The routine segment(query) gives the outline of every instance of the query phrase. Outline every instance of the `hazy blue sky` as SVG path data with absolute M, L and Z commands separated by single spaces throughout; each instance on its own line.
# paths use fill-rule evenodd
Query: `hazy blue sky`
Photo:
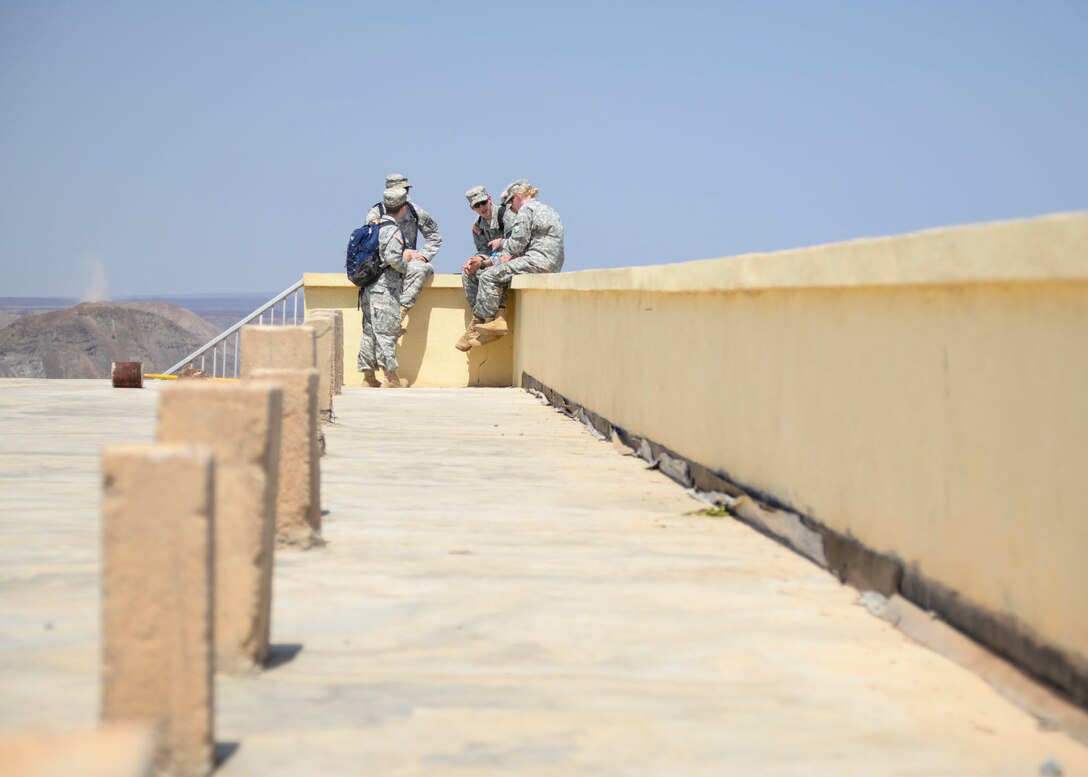
M 496 194 L 512 178 L 529 177 L 564 218 L 568 270 L 724 256 L 957 224 L 1088 208 L 1088 2 L 896 1 L 817 2 L 520 2 L 290 3 L 0 2 L 0 295 L 74 295 L 107 287 L 111 296 L 283 290 L 307 271 L 342 271 L 345 239 L 379 197 L 386 172 L 405 172 L 414 183 L 413 198 L 434 214 L 446 239 L 435 269 L 452 273 L 471 251 L 466 189 L 481 182 Z

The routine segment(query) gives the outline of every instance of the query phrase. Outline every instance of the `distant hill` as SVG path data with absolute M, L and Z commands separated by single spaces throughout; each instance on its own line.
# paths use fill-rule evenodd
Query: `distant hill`
M 208 293 L 191 295 L 123 297 L 111 301 L 121 303 L 144 301 L 168 303 L 190 310 L 224 331 L 277 295 L 270 293 Z M 79 303 L 80 299 L 57 297 L 0 297 L 0 329 L 4 326 L 4 313 L 10 313 L 16 316 L 67 309 Z
M 4 310 L 0 310 L 0 329 L 4 328 L 19 318 L 19 316 Z
M 154 373 L 166 369 L 223 331 L 189 310 L 163 302 L 83 303 L 62 310 L 24 315 L 0 330 L 0 377 L 61 378 L 108 378 L 112 361 L 141 361 L 145 372 Z

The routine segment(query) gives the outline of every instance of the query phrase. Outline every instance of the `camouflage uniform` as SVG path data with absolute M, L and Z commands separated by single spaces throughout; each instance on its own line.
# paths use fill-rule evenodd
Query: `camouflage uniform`
M 488 244 L 493 240 L 510 234 L 516 215 L 508 206 L 492 205 L 492 218 L 488 220 L 479 215 L 471 227 L 477 256 L 488 259 L 493 251 Z M 477 299 L 480 273 L 486 268 L 479 268 L 476 273 L 462 272 L 462 283 L 470 308 L 474 307 Z M 507 290 L 503 289 L 499 307 L 506 307 Z
M 426 260 L 408 261 L 404 277 L 404 286 L 398 303 L 406 308 L 411 308 L 416 302 L 424 284 L 434 273 L 432 262 L 441 247 L 442 239 L 437 223 L 431 215 L 421 207 L 410 205 L 400 224 L 400 229 L 404 239 L 405 248 L 415 250 L 419 232 L 423 233 L 425 243 L 418 251 L 423 254 Z M 379 202 L 367 212 L 366 223 L 377 222 L 385 212 L 383 204 Z
M 474 316 L 485 320 L 495 316 L 513 276 L 519 274 L 557 272 L 561 270 L 564 260 L 564 236 L 562 223 L 558 213 L 550 207 L 534 199 L 525 202 L 517 214 L 508 236 L 504 237 L 498 252 L 514 257 L 507 262 L 478 272 L 478 289 L 473 307 Z
M 396 355 L 396 344 L 400 331 L 400 299 L 402 292 L 406 265 L 418 264 L 422 262 L 406 262 L 403 256 L 404 240 L 396 221 L 387 215 L 382 219 L 379 234 L 379 244 L 383 263 L 387 265 L 379 279 L 365 290 L 363 302 L 363 328 L 358 357 L 358 371 L 382 369 L 396 371 L 398 367 Z

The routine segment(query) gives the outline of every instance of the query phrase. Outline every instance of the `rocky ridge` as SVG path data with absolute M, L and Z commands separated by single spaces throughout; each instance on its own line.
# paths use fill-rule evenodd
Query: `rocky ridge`
M 23 315 L 0 330 L 0 377 L 49 378 L 108 378 L 112 361 L 141 361 L 147 373 L 165 370 L 217 335 L 221 330 L 185 308 L 162 302 L 87 302 L 63 310 Z

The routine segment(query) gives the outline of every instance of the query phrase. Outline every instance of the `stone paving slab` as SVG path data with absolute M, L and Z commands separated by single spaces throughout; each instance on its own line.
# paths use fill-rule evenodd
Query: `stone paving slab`
M 277 554 L 272 635 L 276 664 L 257 676 L 217 679 L 217 731 L 224 775 L 725 775 L 1036 775 L 1046 759 L 1057 759 L 1067 775 L 1088 774 L 1088 749 L 1060 732 L 1047 731 L 969 672 L 915 644 L 856 604 L 857 593 L 810 563 L 737 522 L 690 514 L 702 506 L 670 481 L 519 390 L 346 390 L 338 401 L 322 468 L 325 548 Z M 32 725 L 89 725 L 96 717 L 98 656 L 98 449 L 107 442 L 151 440 L 157 389 L 114 391 L 107 382 L 0 380 L 0 668 L 0 732 Z

